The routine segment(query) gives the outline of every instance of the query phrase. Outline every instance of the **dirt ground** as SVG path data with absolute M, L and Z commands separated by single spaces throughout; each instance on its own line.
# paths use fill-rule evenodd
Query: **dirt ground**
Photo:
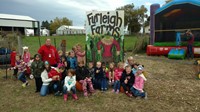
M 145 85 L 145 89 L 148 93 L 148 100 L 141 99 L 129 98 L 122 93 L 118 94 L 118 95 L 111 93 L 111 89 L 105 93 L 98 92 L 97 90 L 96 94 L 88 98 L 83 98 L 83 94 L 78 92 L 79 100 L 75 102 L 71 100 L 64 104 L 62 97 L 57 98 L 52 95 L 49 95 L 45 97 L 40 97 L 39 94 L 34 93 L 34 81 L 30 79 L 31 85 L 26 88 L 21 88 L 21 82 L 10 79 L 10 78 L 6 80 L 2 78 L 0 80 L 0 110 L 4 109 L 4 112 L 9 112 L 13 111 L 18 112 L 35 112 L 44 111 L 53 112 L 57 111 L 76 112 L 120 112 L 124 111 L 125 112 L 200 112 L 200 80 L 196 80 L 194 69 L 193 60 L 171 60 L 164 57 L 156 57 L 138 56 L 134 56 L 135 60 L 140 63 L 144 65 L 147 73 L 148 71 L 147 81 Z M 0 75 L 3 76 L 5 75 L 5 71 L 1 70 Z

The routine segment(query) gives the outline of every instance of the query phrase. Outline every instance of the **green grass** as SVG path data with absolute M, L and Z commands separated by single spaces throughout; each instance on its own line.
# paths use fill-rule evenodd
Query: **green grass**
M 40 37 L 41 43 L 42 46 L 45 42 L 46 38 L 50 38 L 52 41 L 52 45 L 54 45 L 54 47 L 56 42 L 56 46 L 59 49 L 60 44 L 63 39 L 67 40 L 66 41 L 66 49 L 67 51 L 71 50 L 72 47 L 78 43 L 79 43 L 84 46 L 86 42 L 85 41 L 86 36 L 84 35 L 69 35 L 65 36 L 54 36 L 44 37 Z M 37 53 L 38 50 L 40 46 L 39 43 L 39 37 L 24 37 L 22 40 L 23 46 L 27 46 L 29 47 L 29 51 L 30 51 L 32 57 L 35 53 Z M 125 36 L 124 39 L 124 50 L 126 51 L 130 51 L 132 50 L 136 40 L 137 40 L 136 36 Z

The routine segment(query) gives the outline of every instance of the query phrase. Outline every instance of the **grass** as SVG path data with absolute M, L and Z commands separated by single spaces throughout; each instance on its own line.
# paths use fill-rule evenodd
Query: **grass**
M 44 97 L 40 97 L 38 93 L 35 93 L 35 87 L 34 80 L 29 80 L 30 86 L 23 88 L 21 86 L 22 83 L 9 77 L 13 74 L 9 71 L 8 78 L 7 80 L 2 78 L 5 74 L 5 69 L 0 69 L 0 99 L 0 109 L 4 112 L 67 112 L 199 112 L 200 108 L 199 101 L 200 101 L 199 94 L 200 88 L 199 84 L 199 80 L 196 80 L 195 77 L 192 64 L 193 60 L 190 61 L 186 60 L 170 60 L 164 57 L 148 57 L 144 55 L 134 57 L 136 61 L 144 65 L 147 73 L 148 71 L 147 81 L 145 84 L 145 89 L 148 93 L 148 100 L 129 98 L 123 93 L 115 94 L 111 93 L 111 87 L 108 92 L 102 93 L 97 90 L 96 93 L 88 98 L 84 98 L 82 92 L 78 92 L 79 101 L 73 101 L 70 96 L 68 102 L 64 102 L 62 97 L 56 97 L 52 94 L 48 95 Z
M 66 41 L 66 45 L 67 43 L 66 47 L 67 51 L 71 50 L 71 49 L 75 44 L 79 43 L 83 45 L 84 47 L 85 43 L 85 40 L 86 36 L 84 35 L 69 35 L 65 36 L 56 36 L 44 37 L 40 37 L 41 42 L 42 46 L 45 42 L 46 38 L 50 38 L 52 41 L 52 43 L 55 47 L 55 43 L 56 43 L 56 47 L 59 48 L 60 44 L 60 43 L 64 38 Z M 32 56 L 36 53 L 37 53 L 38 50 L 40 46 L 39 43 L 39 38 L 37 37 L 24 37 L 22 40 L 23 46 L 28 46 L 31 54 Z M 136 36 L 125 36 L 124 43 L 124 50 L 126 51 L 130 51 L 132 50 L 136 40 L 137 40 Z M 56 42 L 54 42 L 55 39 Z

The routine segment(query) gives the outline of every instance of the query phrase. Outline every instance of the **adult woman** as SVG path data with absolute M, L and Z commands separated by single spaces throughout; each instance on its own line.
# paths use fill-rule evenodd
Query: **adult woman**
M 55 76 L 51 78 L 48 77 L 48 73 L 51 69 L 51 67 L 48 61 L 45 61 L 44 66 L 45 64 L 45 68 L 41 75 L 42 81 L 43 83 L 40 91 L 40 95 L 42 96 L 46 96 L 49 91 L 49 86 L 50 82 L 55 81 L 57 77 Z

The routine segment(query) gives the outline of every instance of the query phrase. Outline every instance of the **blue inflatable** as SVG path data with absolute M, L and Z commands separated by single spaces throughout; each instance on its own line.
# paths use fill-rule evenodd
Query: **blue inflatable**
M 174 48 L 170 50 L 168 54 L 168 58 L 171 59 L 184 59 L 186 54 L 186 53 L 185 49 L 182 49 Z

